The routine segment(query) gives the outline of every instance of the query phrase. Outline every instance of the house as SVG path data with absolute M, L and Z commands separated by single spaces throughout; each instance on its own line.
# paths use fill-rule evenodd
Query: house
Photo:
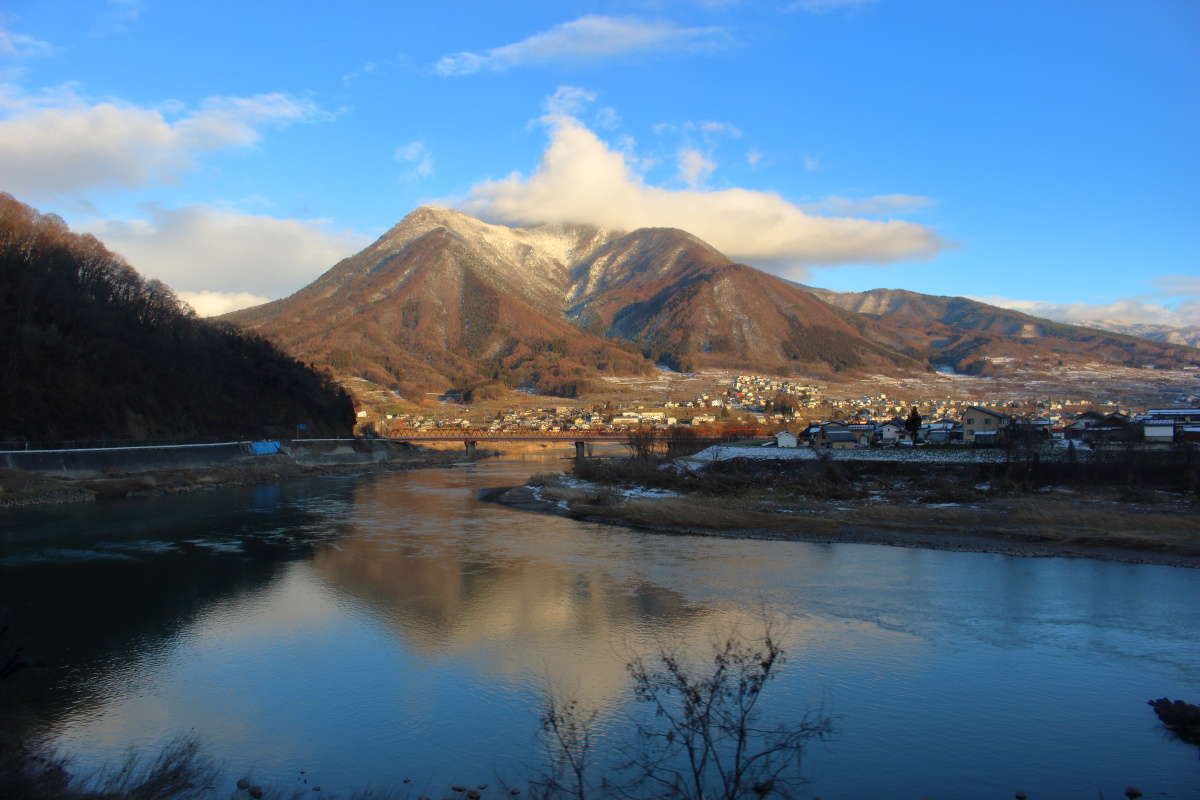
M 858 443 L 856 436 L 841 424 L 832 423 L 821 426 L 814 440 L 813 447 L 823 449 L 848 449 L 856 447 Z
M 1064 428 L 1064 438 L 1068 440 L 1079 440 L 1089 443 L 1100 441 L 1112 441 L 1123 440 L 1127 437 L 1129 429 L 1129 419 L 1123 415 L 1115 413 L 1106 415 L 1093 411 L 1088 411 L 1077 415 L 1073 421 Z
M 919 436 L 920 439 L 931 444 L 947 444 L 951 442 L 952 436 L 956 431 L 957 426 L 953 421 L 945 420 L 940 420 L 922 426 Z
M 821 430 L 822 425 L 818 423 L 812 423 L 799 435 L 807 441 L 810 445 L 814 443 Z
M 1147 417 L 1157 420 L 1170 420 L 1177 423 L 1200 423 L 1200 408 L 1169 408 L 1167 409 L 1151 409 L 1147 411 Z
M 861 446 L 869 446 L 872 442 L 875 436 L 875 427 L 873 423 L 867 422 L 859 422 L 855 423 L 849 423 L 844 426 L 854 437 L 857 444 Z
M 1018 428 L 1032 437 L 1048 440 L 1052 437 L 1052 421 L 1044 417 L 1037 417 L 1033 419 L 1021 420 L 1017 421 Z
M 878 431 L 881 442 L 885 444 L 894 444 L 907 436 L 907 432 L 904 421 L 894 419 L 884 423 L 880 426 Z
M 793 434 L 787 431 L 781 431 L 774 434 L 775 446 L 782 448 L 797 448 L 797 437 Z
M 1143 421 L 1142 428 L 1144 441 L 1148 443 L 1161 443 L 1170 444 L 1175 440 L 1176 426 L 1172 419 L 1148 419 Z
M 964 413 L 963 424 L 963 441 L 968 444 L 994 444 L 1001 439 L 1001 432 L 1010 420 L 1009 416 L 1000 412 L 978 406 L 969 406 Z M 977 442 L 977 437 L 982 433 L 984 437 Z

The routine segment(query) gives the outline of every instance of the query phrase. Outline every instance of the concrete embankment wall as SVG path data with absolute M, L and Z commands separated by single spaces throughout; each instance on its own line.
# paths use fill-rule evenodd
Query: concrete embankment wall
M 405 443 L 358 439 L 326 441 L 320 440 L 297 440 L 283 443 L 282 451 L 296 462 L 306 466 L 312 466 L 379 463 L 390 460 L 398 455 L 415 453 L 418 449 Z
M 255 457 L 246 441 L 213 444 L 32 451 L 12 451 L 0 453 L 0 466 L 17 470 L 54 473 L 69 477 L 93 477 L 117 473 L 133 473 L 163 470 L 204 468 L 227 465 Z
M 0 452 L 0 468 L 57 474 L 65 477 L 86 478 L 117 474 L 130 474 L 179 469 L 202 469 L 232 466 L 259 460 L 284 458 L 306 466 L 348 464 L 367 464 L 385 461 L 412 448 L 401 444 L 369 441 L 301 440 L 288 442 L 231 442 L 211 444 Z

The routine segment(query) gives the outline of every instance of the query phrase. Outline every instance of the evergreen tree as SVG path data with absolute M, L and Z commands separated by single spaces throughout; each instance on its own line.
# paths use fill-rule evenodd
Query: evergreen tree
M 916 444 L 918 434 L 922 424 L 922 417 L 918 412 L 916 407 L 912 407 L 910 414 L 905 423 L 905 429 L 909 434 L 914 444 Z

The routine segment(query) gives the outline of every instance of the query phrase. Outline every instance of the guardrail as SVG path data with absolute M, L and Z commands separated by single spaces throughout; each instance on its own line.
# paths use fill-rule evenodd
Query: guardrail
M 0 440 L 0 451 L 6 452 L 59 450 L 90 450 L 138 447 L 158 447 L 220 444 L 235 441 L 285 440 L 296 441 L 353 441 L 358 437 L 308 437 L 291 434 L 287 436 L 273 436 L 249 435 L 201 438 L 136 439 L 71 440 L 53 441 L 18 439 Z

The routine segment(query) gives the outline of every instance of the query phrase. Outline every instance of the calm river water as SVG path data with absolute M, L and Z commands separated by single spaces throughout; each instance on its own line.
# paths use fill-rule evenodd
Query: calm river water
M 114 762 L 131 746 L 150 747 L 180 733 L 196 734 L 232 779 L 248 772 L 266 785 L 292 789 L 307 779 L 333 791 L 411 782 L 412 794 L 440 796 L 451 783 L 516 782 L 539 766 L 536 711 L 547 686 L 601 711 L 601 748 L 624 739 L 630 714 L 638 714 L 625 664 L 666 644 L 703 659 L 715 637 L 737 627 L 753 633 L 764 608 L 786 620 L 787 667 L 769 691 L 769 716 L 785 719 L 819 708 L 835 717 L 835 736 L 812 747 L 805 764 L 810 794 L 830 798 L 1010 797 L 1019 788 L 1036 798 L 1117 798 L 1130 783 L 1154 797 L 1200 798 L 1200 760 L 1195 749 L 1166 738 L 1145 700 L 1166 695 L 1200 702 L 1200 571 L 1070 559 L 1033 559 L 860 545 L 825 545 L 663 536 L 521 512 L 477 501 L 478 489 L 521 483 L 531 473 L 561 468 L 558 454 L 415 472 L 336 477 L 199 494 L 0 514 L 0 602 L 19 642 L 48 665 L 9 681 L 32 730 L 43 732 L 82 767 Z

